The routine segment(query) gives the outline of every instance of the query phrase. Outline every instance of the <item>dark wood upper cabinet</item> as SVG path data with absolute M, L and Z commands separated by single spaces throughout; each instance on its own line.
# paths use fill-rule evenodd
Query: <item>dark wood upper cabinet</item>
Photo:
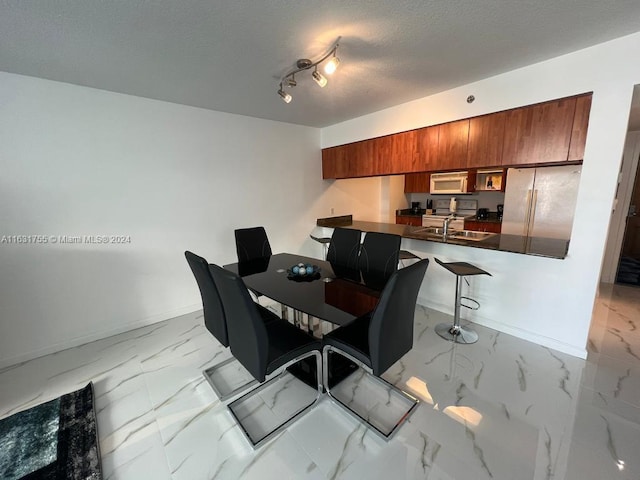
M 567 161 L 576 103 L 576 98 L 572 97 L 506 111 L 506 119 L 503 150 L 503 165 L 516 165 Z
M 349 145 L 353 147 L 348 152 L 350 159 L 350 170 L 352 173 L 351 177 L 363 177 L 376 175 L 382 156 L 377 154 L 377 150 L 383 148 L 379 139 L 374 139 L 370 140 L 365 140 Z
M 477 117 L 323 149 L 322 154 L 323 178 L 345 178 L 471 169 L 571 161 L 583 160 L 591 103 L 591 94 L 585 94 Z M 406 178 L 407 192 L 425 191 L 425 175 Z
M 405 180 L 404 193 L 428 193 L 430 189 L 430 173 L 411 173 L 405 175 Z
M 592 94 L 590 94 L 577 97 L 569 150 L 568 160 L 571 161 L 583 160 L 591 105 L 592 98 Z
M 416 134 L 416 154 L 415 169 L 411 171 L 427 171 L 436 169 L 440 126 L 436 125 L 415 130 Z
M 331 179 L 346 178 L 351 177 L 353 173 L 350 168 L 349 158 L 347 145 L 341 146 L 327 148 L 322 150 L 322 169 L 323 179 Z
M 386 160 L 389 173 L 404 173 L 418 171 L 422 170 L 418 164 L 417 159 L 417 135 L 416 130 L 413 130 L 384 137 L 386 141 L 387 156 Z
M 447 170 L 453 170 L 467 167 L 468 137 L 469 139 L 469 119 L 465 119 L 440 125 L 436 169 Z
M 493 167 L 502 165 L 502 158 L 506 116 L 506 111 L 493 114 L 470 118 L 469 133 L 469 139 L 467 157 L 467 167 L 471 168 L 478 167 Z

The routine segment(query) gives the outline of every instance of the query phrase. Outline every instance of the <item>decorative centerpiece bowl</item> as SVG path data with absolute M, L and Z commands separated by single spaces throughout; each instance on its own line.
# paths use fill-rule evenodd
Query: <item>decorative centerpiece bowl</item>
M 309 264 L 300 263 L 287 269 L 287 275 L 289 279 L 299 281 L 311 281 L 320 278 L 320 269 L 317 265 L 313 265 Z

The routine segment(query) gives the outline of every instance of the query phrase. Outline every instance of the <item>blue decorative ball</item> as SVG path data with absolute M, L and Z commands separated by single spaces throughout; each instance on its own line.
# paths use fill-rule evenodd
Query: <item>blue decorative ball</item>
M 307 274 L 313 274 L 314 270 L 312 266 L 307 266 L 306 271 Z
M 293 274 L 298 274 L 299 272 L 299 268 L 298 266 L 294 266 L 292 269 Z

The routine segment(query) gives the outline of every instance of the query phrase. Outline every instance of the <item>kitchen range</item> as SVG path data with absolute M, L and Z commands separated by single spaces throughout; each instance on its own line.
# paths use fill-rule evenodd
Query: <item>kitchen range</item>
M 434 201 L 432 213 L 428 214 L 425 213 L 422 217 L 422 227 L 443 227 L 446 218 L 453 217 L 449 222 L 449 228 L 455 230 L 463 230 L 465 219 L 469 220 L 476 217 L 478 200 L 458 200 L 455 196 L 448 199 L 438 199 Z

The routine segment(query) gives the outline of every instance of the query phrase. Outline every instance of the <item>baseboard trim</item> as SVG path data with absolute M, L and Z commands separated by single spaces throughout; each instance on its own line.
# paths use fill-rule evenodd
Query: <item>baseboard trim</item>
M 0 359 L 0 370 L 38 358 L 47 355 L 83 345 L 89 343 L 140 328 L 183 315 L 195 312 L 202 309 L 202 304 L 193 304 L 191 305 L 158 314 L 110 329 L 78 337 L 54 344 L 41 349 L 25 353 L 12 358 Z
M 526 330 L 488 319 L 476 314 L 473 323 L 484 326 L 503 333 L 549 348 L 583 359 L 587 359 L 587 353 L 586 346 L 581 348 Z M 420 297 L 417 302 L 422 306 L 454 316 L 451 305 L 446 305 L 431 301 L 429 301 L 425 298 Z

